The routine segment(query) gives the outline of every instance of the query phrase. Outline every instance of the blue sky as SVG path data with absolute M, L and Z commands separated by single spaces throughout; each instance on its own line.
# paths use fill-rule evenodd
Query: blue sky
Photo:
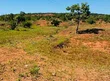
M 99 13 L 110 14 L 110 0 L 0 0 L 0 14 L 16 13 L 19 13 L 21 11 L 34 13 L 35 12 L 67 12 L 65 8 L 68 6 L 72 6 L 70 5 L 78 3 L 87 2 L 90 6 L 90 8 L 91 12 L 95 13 Z

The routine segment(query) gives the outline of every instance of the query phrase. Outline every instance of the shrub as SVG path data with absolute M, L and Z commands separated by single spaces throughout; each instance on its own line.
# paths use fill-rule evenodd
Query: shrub
M 31 16 L 27 16 L 26 15 L 25 20 L 31 20 Z
M 33 75 L 35 75 L 39 73 L 40 68 L 38 66 L 34 66 L 34 67 L 30 69 L 30 73 Z
M 85 21 L 87 21 L 87 23 L 92 24 L 96 23 L 94 19 L 93 18 L 89 18 Z
M 15 21 L 11 21 L 10 26 L 11 26 L 11 30 L 14 30 L 16 27 L 17 26 Z
M 23 27 L 28 28 L 30 28 L 32 24 L 31 22 L 24 22 L 23 25 Z
M 55 43 L 53 47 L 56 48 L 62 48 L 66 46 L 67 46 L 68 42 L 69 44 L 69 39 L 67 38 L 62 38 L 58 39 Z
M 105 15 L 103 18 L 103 19 L 106 23 L 110 23 L 110 16 L 109 15 Z
M 15 20 L 17 21 L 17 25 L 18 24 L 22 22 L 25 22 L 26 20 L 24 16 L 18 15 L 15 17 Z
M 60 21 L 57 20 L 53 20 L 51 23 L 52 25 L 57 26 L 60 24 Z
M 22 72 L 21 74 L 20 72 L 19 77 L 24 77 L 25 76 Z

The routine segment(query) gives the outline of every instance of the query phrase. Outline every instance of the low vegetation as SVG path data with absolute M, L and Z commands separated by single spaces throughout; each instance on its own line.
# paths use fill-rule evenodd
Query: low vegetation
M 79 22 L 79 21 L 76 22 L 77 18 L 69 13 L 28 13 L 20 12 L 20 14 L 12 14 L 4 15 L 0 16 L 0 70 L 0 81 L 54 81 L 105 81 L 109 81 L 110 79 L 110 30 L 109 25 L 110 27 L 109 19 L 110 21 L 110 17 L 109 15 L 99 14 L 86 14 L 85 20 L 80 17 L 80 28 L 78 30 L 78 34 L 74 33 L 76 32 L 76 26 Z M 76 8 L 73 10 L 77 10 L 77 7 L 81 9 L 79 5 L 77 4 L 72 6 Z M 87 8 L 90 6 L 85 3 L 81 6 Z M 41 26 L 37 21 L 38 21 L 43 25 Z M 70 7 L 67 8 L 71 11 Z M 47 26 L 43 26 L 45 23 L 46 25 Z M 89 9 L 86 10 L 89 12 Z M 78 11 L 82 15 L 80 11 Z
M 57 26 L 60 24 L 60 21 L 57 20 L 53 20 L 51 23 L 52 25 Z
M 38 66 L 34 66 L 30 69 L 30 73 L 33 75 L 38 75 L 39 73 L 40 68 Z

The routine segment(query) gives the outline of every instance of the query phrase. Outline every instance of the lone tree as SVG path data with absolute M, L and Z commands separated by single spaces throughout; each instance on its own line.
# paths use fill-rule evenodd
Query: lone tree
M 25 20 L 25 12 L 21 11 L 20 14 L 15 17 L 15 18 L 17 22 L 17 24 L 22 23 L 20 22 L 25 22 L 26 18 Z
M 85 19 L 90 15 L 89 6 L 87 3 L 82 3 L 81 5 L 77 4 L 71 6 L 66 8 L 67 10 L 71 12 L 71 14 L 75 17 L 77 24 L 76 33 L 78 33 L 79 26 L 80 24 L 80 20 L 84 19 L 83 20 Z

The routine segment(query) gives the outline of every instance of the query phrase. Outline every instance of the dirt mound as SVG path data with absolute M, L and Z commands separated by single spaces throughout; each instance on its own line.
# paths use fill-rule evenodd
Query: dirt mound
M 84 42 L 83 45 L 87 46 L 93 49 L 94 50 L 98 50 L 103 52 L 107 52 L 110 53 L 110 46 L 109 48 L 110 44 L 110 43 L 106 41 L 100 41 L 102 42 L 96 41 L 98 42 Z
M 63 27 L 67 27 L 70 26 L 68 22 L 61 22 L 59 26 Z
M 97 21 L 96 24 L 97 26 L 107 28 L 105 27 L 110 27 L 110 23 L 107 23 L 101 20 Z
M 60 34 L 57 35 L 62 36 L 70 36 L 73 32 L 74 34 L 73 29 L 73 27 L 68 27 L 68 28 L 58 33 Z
M 51 24 L 51 22 L 49 21 L 43 20 L 39 20 L 33 23 L 36 25 L 45 27 L 43 26 L 50 26 Z

